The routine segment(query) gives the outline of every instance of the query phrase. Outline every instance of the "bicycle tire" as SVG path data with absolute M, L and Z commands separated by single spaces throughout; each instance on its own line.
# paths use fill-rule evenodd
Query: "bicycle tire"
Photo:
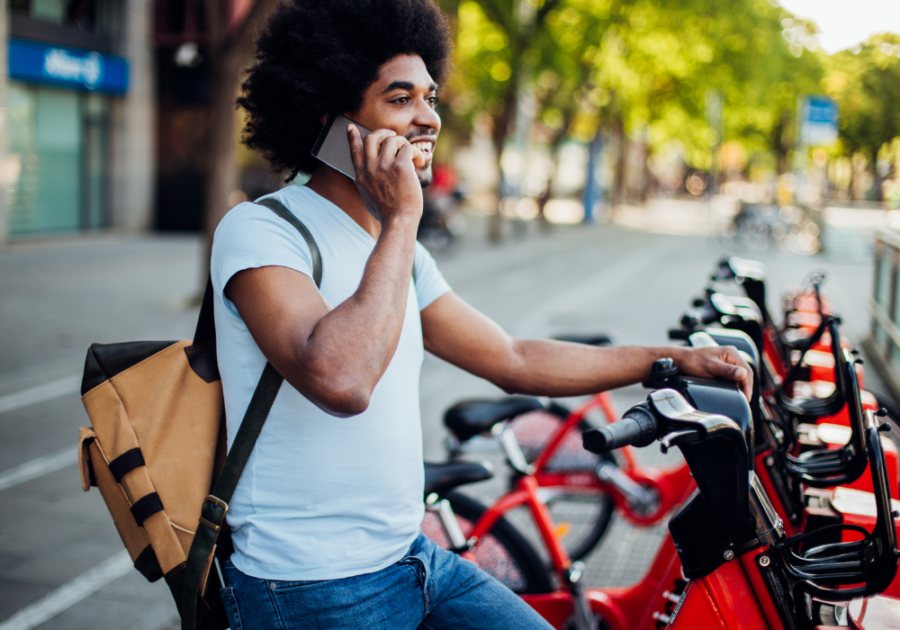
M 553 591 L 553 585 L 538 554 L 522 534 L 505 519 L 501 517 L 487 534 L 481 538 L 475 548 L 475 559 L 480 568 L 519 595 L 549 593 Z M 464 535 L 468 536 L 487 510 L 486 506 L 469 496 L 456 492 L 452 492 L 443 497 L 450 502 Z M 429 511 L 423 521 L 422 530 L 433 542 L 446 549 L 449 544 L 437 516 Z
M 615 508 L 612 496 L 600 490 L 583 492 L 573 490 L 565 486 L 541 486 L 545 496 L 550 497 L 545 502 L 555 523 L 568 530 L 562 542 L 572 560 L 581 560 L 595 548 L 609 527 Z M 568 410 L 558 405 L 553 405 L 546 411 L 531 412 L 512 420 L 511 426 L 529 461 L 533 461 L 546 444 L 546 439 L 554 433 L 554 428 L 548 425 L 549 421 L 562 423 L 568 415 Z M 581 444 L 581 432 L 593 426 L 583 419 L 566 439 L 547 467 L 549 471 L 562 469 L 573 472 L 594 475 L 598 464 L 604 460 L 616 463 L 614 457 L 608 454 L 598 455 L 586 451 Z M 514 486 L 518 476 L 515 472 L 510 478 L 510 487 Z

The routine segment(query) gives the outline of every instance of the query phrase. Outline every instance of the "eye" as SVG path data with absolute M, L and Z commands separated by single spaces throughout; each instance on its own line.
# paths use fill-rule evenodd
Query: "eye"
M 410 100 L 408 96 L 402 96 L 390 102 L 400 104 L 405 104 L 409 102 L 409 100 Z
M 437 105 L 439 101 L 439 97 L 436 95 L 432 95 L 426 99 L 427 101 L 431 106 L 433 108 Z

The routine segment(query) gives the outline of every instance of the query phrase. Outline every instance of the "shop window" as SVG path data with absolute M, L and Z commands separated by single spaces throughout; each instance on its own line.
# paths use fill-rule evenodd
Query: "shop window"
M 44 86 L 32 86 L 10 81 L 8 95 L 8 147 L 10 183 L 6 191 L 10 232 L 13 236 L 65 232 L 102 227 L 108 224 L 106 213 L 106 157 L 107 131 L 106 97 Z
M 83 33 L 105 34 L 110 32 L 113 7 L 112 0 L 8 0 L 10 9 L 15 14 L 23 15 L 30 18 L 59 25 L 75 28 Z
M 82 176 L 83 185 L 81 214 L 82 228 L 88 229 L 104 227 L 109 224 L 107 213 L 107 175 L 108 115 L 108 99 L 98 94 L 85 94 Z

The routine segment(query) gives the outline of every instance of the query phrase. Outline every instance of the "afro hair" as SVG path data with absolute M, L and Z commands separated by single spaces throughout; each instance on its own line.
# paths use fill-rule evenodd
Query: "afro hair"
M 377 78 L 380 67 L 395 56 L 405 54 L 421 56 L 429 73 L 438 84 L 442 83 L 449 69 L 451 42 L 447 20 L 432 0 L 287 0 L 275 9 L 257 43 L 256 61 L 242 86 L 244 94 L 236 101 L 248 114 L 243 140 L 246 145 L 261 152 L 276 171 L 288 174 L 288 181 L 300 173 L 311 174 L 320 164 L 310 153 L 322 127 L 322 117 L 358 110 L 364 92 Z

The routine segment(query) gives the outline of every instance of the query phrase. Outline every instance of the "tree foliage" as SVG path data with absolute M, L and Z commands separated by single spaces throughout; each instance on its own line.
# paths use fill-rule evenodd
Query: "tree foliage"
M 479 112 L 490 114 L 498 143 L 506 137 L 517 94 L 524 88 L 533 91 L 538 107 L 536 118 L 550 133 L 551 144 L 566 138 L 588 140 L 599 130 L 621 125 L 627 133 L 646 138 L 652 151 L 673 140 L 681 144 L 687 162 L 702 169 L 708 167 L 711 141 L 737 141 L 749 151 L 773 151 L 781 156 L 783 167 L 793 142 L 796 107 L 800 96 L 825 92 L 837 98 L 841 111 L 840 133 L 845 151 L 876 154 L 880 146 L 900 134 L 900 38 L 894 34 L 875 37 L 857 51 L 846 51 L 830 56 L 817 49 L 815 24 L 798 19 L 770 0 L 571 0 L 449 0 L 445 3 L 457 20 L 456 74 L 448 98 L 454 114 L 468 121 Z M 724 102 L 724 138 L 712 138 L 705 111 L 708 90 L 719 90 Z
M 827 75 L 823 83 L 826 92 L 837 101 L 839 108 L 839 131 L 843 152 L 849 155 L 859 152 L 865 154 L 872 164 L 876 161 L 880 148 L 900 135 L 900 36 L 893 34 L 884 34 L 871 37 L 868 41 L 855 49 L 842 51 L 826 59 Z

